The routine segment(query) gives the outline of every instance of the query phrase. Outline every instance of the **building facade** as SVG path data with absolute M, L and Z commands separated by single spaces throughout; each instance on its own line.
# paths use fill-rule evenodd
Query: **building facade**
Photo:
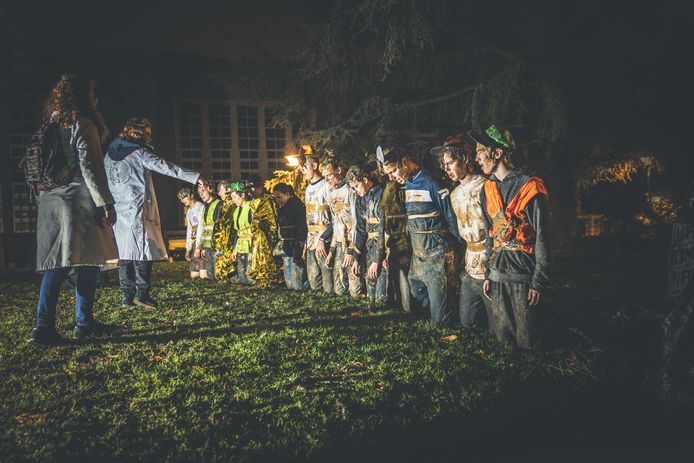
M 115 137 L 128 117 L 147 117 L 153 124 L 153 145 L 158 155 L 184 167 L 200 171 L 204 177 L 216 181 L 223 179 L 242 180 L 255 173 L 266 179 L 276 170 L 286 168 L 285 151 L 293 143 L 291 126 L 275 124 L 274 117 L 277 106 L 268 101 L 229 98 L 228 93 L 208 77 L 216 71 L 223 70 L 224 62 L 188 55 L 158 53 L 133 55 L 107 54 L 95 51 L 92 55 L 73 57 L 55 57 L 38 60 L 44 66 L 33 73 L 36 77 L 18 80 L 18 84 L 0 92 L 0 224 L 0 267 L 27 269 L 33 268 L 35 256 L 36 207 L 30 202 L 20 163 L 27 143 L 40 124 L 43 100 L 60 73 L 67 69 L 93 76 L 97 80 L 100 109 L 111 132 Z M 181 184 L 173 179 L 154 175 L 164 233 L 180 231 L 183 227 L 183 210 L 175 195 Z

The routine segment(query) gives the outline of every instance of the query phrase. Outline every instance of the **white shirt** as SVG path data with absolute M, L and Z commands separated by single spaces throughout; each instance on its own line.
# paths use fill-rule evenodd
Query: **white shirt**
M 203 229 L 202 224 L 204 210 L 205 208 L 203 203 L 197 200 L 196 203 L 186 211 L 186 221 L 187 225 L 186 240 L 186 251 L 193 251 L 193 244 L 195 244 L 195 248 L 199 249 L 200 248 Z
M 480 193 L 485 181 L 484 177 L 476 175 L 465 185 L 458 185 L 451 193 L 451 204 L 457 219 L 459 235 L 466 241 L 467 245 L 465 256 L 465 270 L 472 277 L 476 279 L 484 279 L 485 269 L 485 246 L 486 236 L 485 225 L 480 198 Z

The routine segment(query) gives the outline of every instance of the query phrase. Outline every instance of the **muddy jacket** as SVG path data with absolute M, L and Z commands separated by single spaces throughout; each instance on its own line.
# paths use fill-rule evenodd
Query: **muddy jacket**
M 379 184 L 375 184 L 367 193 L 363 198 L 358 198 L 358 203 L 355 209 L 355 236 L 353 245 L 348 252 L 363 255 L 366 253 L 366 264 L 367 266 L 374 262 L 381 264 L 386 257 L 385 214 L 381 206 L 381 202 L 384 190 L 383 186 Z
M 189 208 L 186 212 L 186 221 L 187 225 L 186 234 L 186 250 L 191 251 L 201 248 L 201 243 L 203 227 L 202 224 L 204 211 L 205 207 L 203 203 L 197 200 L 194 205 Z
M 327 246 L 332 235 L 332 225 L 328 202 L 327 191 L 329 187 L 325 179 L 322 178 L 307 185 L 305 193 L 305 202 L 307 231 L 306 244 L 308 250 L 315 250 L 319 239 L 323 239 Z
M 391 181 L 385 184 L 382 195 L 380 205 L 384 212 L 385 220 L 386 247 L 387 247 L 389 256 L 397 259 L 402 256 L 411 254 L 411 246 L 407 229 L 407 217 L 405 203 L 405 187 Z
M 527 284 L 534 289 L 542 290 L 546 287 L 549 277 L 549 258 L 548 213 L 548 197 L 543 194 L 538 194 L 531 199 L 523 210 L 525 216 L 534 236 L 534 253 L 518 249 L 509 249 L 498 245 L 495 250 L 493 237 L 488 233 L 486 241 L 487 267 L 485 278 L 498 282 L 521 283 Z M 494 175 L 489 180 L 497 184 L 504 205 L 508 205 L 528 181 L 530 176 L 517 170 L 511 170 L 501 182 Z M 486 225 L 488 232 L 493 226 L 493 218 L 489 216 L 486 194 L 484 187 L 480 194 L 480 198 Z
M 123 140 L 115 140 L 109 147 L 104 161 L 110 190 L 114 197 L 117 220 L 113 228 L 118 247 L 120 260 L 154 261 L 167 259 L 167 251 L 161 232 L 159 210 L 151 172 L 155 172 L 193 184 L 197 182 L 200 174 L 180 167 L 157 156 L 151 147 L 145 147 Z
M 338 246 L 342 247 L 345 252 L 353 241 L 354 215 L 354 211 L 356 200 L 356 195 L 349 187 L 344 178 L 337 187 L 328 189 L 328 196 L 330 212 L 332 217 L 332 236 L 330 247 L 333 251 Z
M 448 241 L 451 236 L 460 243 L 460 238 L 457 226 L 457 221 L 451 205 L 448 189 L 442 187 L 434 177 L 422 168 L 412 179 L 406 182 L 405 199 L 406 212 L 408 217 L 408 228 L 414 254 L 420 257 L 426 257 L 431 250 L 442 247 L 444 251 L 448 249 Z

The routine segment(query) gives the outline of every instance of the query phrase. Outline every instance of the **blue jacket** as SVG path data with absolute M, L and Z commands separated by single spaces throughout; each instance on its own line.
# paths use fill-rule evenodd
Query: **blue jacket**
M 457 220 L 451 205 L 448 189 L 441 186 L 433 176 L 422 168 L 414 177 L 405 183 L 405 205 L 408 218 L 408 229 L 411 239 L 414 254 L 424 258 L 431 252 L 442 247 L 444 252 L 448 249 L 448 238 L 452 236 L 457 241 L 462 242 L 457 227 Z
M 374 262 L 381 263 L 385 258 L 386 253 L 385 238 L 385 214 L 381 206 L 381 200 L 384 190 L 383 186 L 379 184 L 375 184 L 367 193 L 364 197 L 357 199 L 357 204 L 355 210 L 355 236 L 353 247 L 348 250 L 348 254 L 356 253 L 362 255 L 366 251 L 366 262 L 367 266 Z

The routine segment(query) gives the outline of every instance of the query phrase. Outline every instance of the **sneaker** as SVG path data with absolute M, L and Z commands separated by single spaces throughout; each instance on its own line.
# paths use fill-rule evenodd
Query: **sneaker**
M 33 328 L 30 334 L 29 341 L 35 344 L 43 346 L 54 346 L 64 344 L 66 344 L 66 340 L 61 336 L 58 333 L 53 327 L 37 326 Z
M 94 335 L 98 335 L 111 334 L 117 330 L 117 327 L 113 325 L 102 324 L 102 323 L 96 321 L 92 321 L 85 325 L 75 325 L 73 332 L 73 338 L 77 340 L 82 340 L 89 336 Z
M 136 305 L 142 306 L 146 308 L 153 309 L 157 308 L 158 306 L 157 302 L 150 297 L 151 296 L 138 297 L 136 296 L 132 302 Z

